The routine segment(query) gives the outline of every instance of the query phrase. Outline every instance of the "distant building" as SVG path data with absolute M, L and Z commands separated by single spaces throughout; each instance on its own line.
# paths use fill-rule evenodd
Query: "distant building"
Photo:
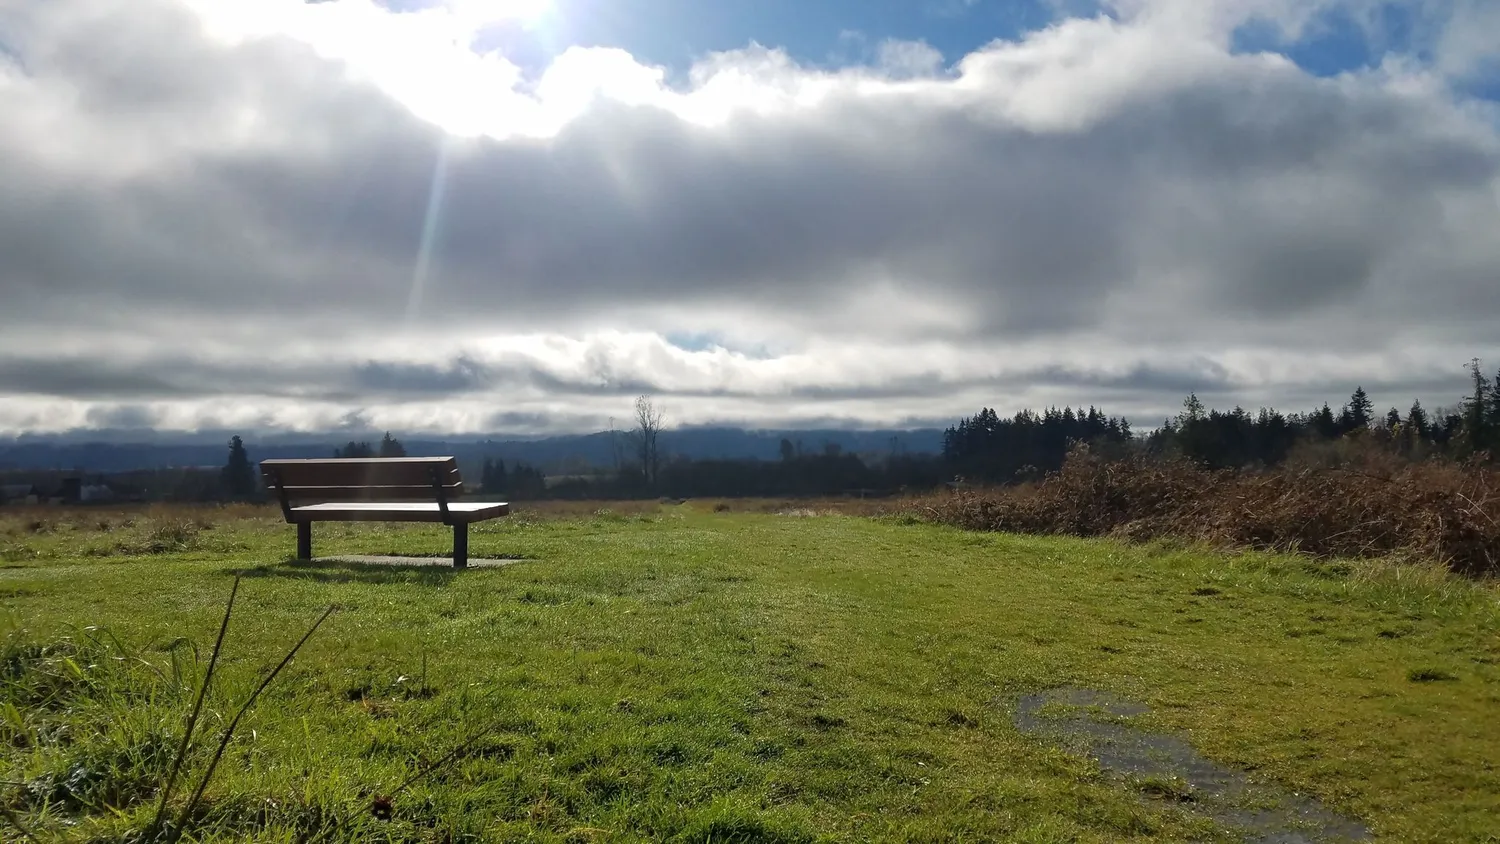
M 40 490 L 33 484 L 6 484 L 0 486 L 0 504 L 16 505 L 29 504 L 33 505 L 39 503 L 41 499 Z
M 82 477 L 66 477 L 61 480 L 60 489 L 55 498 L 59 503 L 66 504 L 91 503 L 114 501 L 119 497 L 111 486 L 99 483 L 88 483 Z
M 90 502 L 101 502 L 114 500 L 116 496 L 114 492 L 110 487 L 101 484 L 99 485 L 82 485 L 79 491 L 79 501 L 87 503 Z

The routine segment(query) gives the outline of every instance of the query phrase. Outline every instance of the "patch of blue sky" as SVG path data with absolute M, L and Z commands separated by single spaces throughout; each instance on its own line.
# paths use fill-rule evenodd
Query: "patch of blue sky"
M 627 51 L 639 61 L 668 69 L 669 79 L 680 83 L 693 63 L 715 52 L 746 48 L 752 44 L 780 49 L 802 64 L 821 68 L 874 63 L 885 40 L 922 41 L 939 51 L 947 65 L 996 40 L 1017 40 L 1056 22 L 1060 16 L 1093 16 L 1110 12 L 1099 0 L 551 0 L 547 11 L 531 22 L 494 24 L 478 35 L 477 48 L 498 50 L 534 77 L 570 46 L 613 47 Z M 1272 51 L 1286 56 L 1311 74 L 1326 76 L 1377 67 L 1387 55 L 1400 55 L 1431 63 L 1435 29 L 1445 18 L 1442 1 L 1433 6 L 1408 0 L 1388 0 L 1363 19 L 1339 6 L 1330 7 L 1291 39 L 1270 21 L 1252 20 L 1233 33 L 1232 48 L 1238 52 Z M 1457 84 L 1463 93 L 1500 100 L 1500 65 L 1492 65 L 1487 73 L 1469 74 Z M 412 10 L 439 4 L 445 0 L 378 0 L 393 9 Z
M 1466 96 L 1488 100 L 1500 104 L 1500 57 L 1484 63 L 1479 70 L 1454 84 L 1455 89 Z
M 1376 9 L 1373 20 L 1360 20 L 1345 9 L 1333 7 L 1309 22 L 1295 41 L 1285 38 L 1276 26 L 1268 21 L 1254 20 L 1242 26 L 1233 34 L 1232 48 L 1237 52 L 1275 52 L 1286 56 L 1304 70 L 1318 76 L 1334 76 L 1342 73 L 1378 67 L 1387 55 L 1398 54 L 1410 56 L 1422 62 L 1430 62 L 1433 58 L 1417 37 L 1420 23 L 1413 8 L 1407 5 L 1385 4 Z
M 751 359 L 768 360 L 774 356 L 770 350 L 763 345 L 744 346 L 728 342 L 722 335 L 716 332 L 669 332 L 663 335 L 663 340 L 674 347 L 690 352 L 701 352 L 721 349 L 744 356 Z
M 1325 77 L 1377 68 L 1389 57 L 1395 56 L 1424 65 L 1433 65 L 1438 59 L 1433 50 L 1441 27 L 1448 23 L 1445 16 L 1408 2 L 1389 2 L 1376 7 L 1371 18 L 1359 19 L 1345 9 L 1333 7 L 1311 22 L 1295 40 L 1286 38 L 1272 23 L 1254 20 L 1234 32 L 1232 47 L 1237 52 L 1275 52 L 1285 56 L 1309 73 Z M 1449 80 L 1453 90 L 1461 96 L 1500 102 L 1500 45 L 1496 55 L 1461 76 Z
M 1055 21 L 1056 11 L 1050 0 L 711 0 L 554 0 L 542 19 L 529 25 L 507 24 L 489 28 L 478 46 L 497 49 L 529 71 L 539 71 L 570 45 L 614 47 L 626 50 L 642 62 L 665 67 L 676 77 L 710 53 L 741 49 L 753 44 L 785 50 L 793 59 L 807 66 L 829 67 L 870 62 L 876 45 L 887 40 L 924 41 L 952 62 L 996 39 L 1016 39 Z M 428 0 L 385 0 L 390 4 L 419 4 Z M 871 48 L 863 53 L 858 48 L 862 42 Z

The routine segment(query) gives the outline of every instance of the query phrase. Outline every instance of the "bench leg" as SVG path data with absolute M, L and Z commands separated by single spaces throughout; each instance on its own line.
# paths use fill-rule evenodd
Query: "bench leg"
M 312 553 L 311 522 L 301 522 L 297 524 L 297 559 L 307 561 L 313 560 Z
M 458 568 L 466 568 L 468 564 L 468 523 L 460 522 L 453 525 L 454 538 L 453 549 L 453 567 Z

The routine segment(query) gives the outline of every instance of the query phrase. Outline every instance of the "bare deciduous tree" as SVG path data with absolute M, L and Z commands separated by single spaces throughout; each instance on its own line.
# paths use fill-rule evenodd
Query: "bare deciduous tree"
M 655 486 L 660 465 L 659 437 L 664 421 L 664 413 L 650 395 L 642 395 L 635 400 L 635 413 L 636 429 L 632 432 L 636 453 L 640 461 L 643 481 L 649 489 Z

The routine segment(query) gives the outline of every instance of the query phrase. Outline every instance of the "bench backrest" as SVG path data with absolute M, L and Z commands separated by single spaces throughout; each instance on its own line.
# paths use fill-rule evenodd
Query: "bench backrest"
M 313 502 L 359 501 L 433 500 L 445 502 L 462 493 L 462 484 L 455 457 L 441 457 L 286 459 L 261 460 L 261 470 L 267 489 L 277 495 L 285 506 Z

